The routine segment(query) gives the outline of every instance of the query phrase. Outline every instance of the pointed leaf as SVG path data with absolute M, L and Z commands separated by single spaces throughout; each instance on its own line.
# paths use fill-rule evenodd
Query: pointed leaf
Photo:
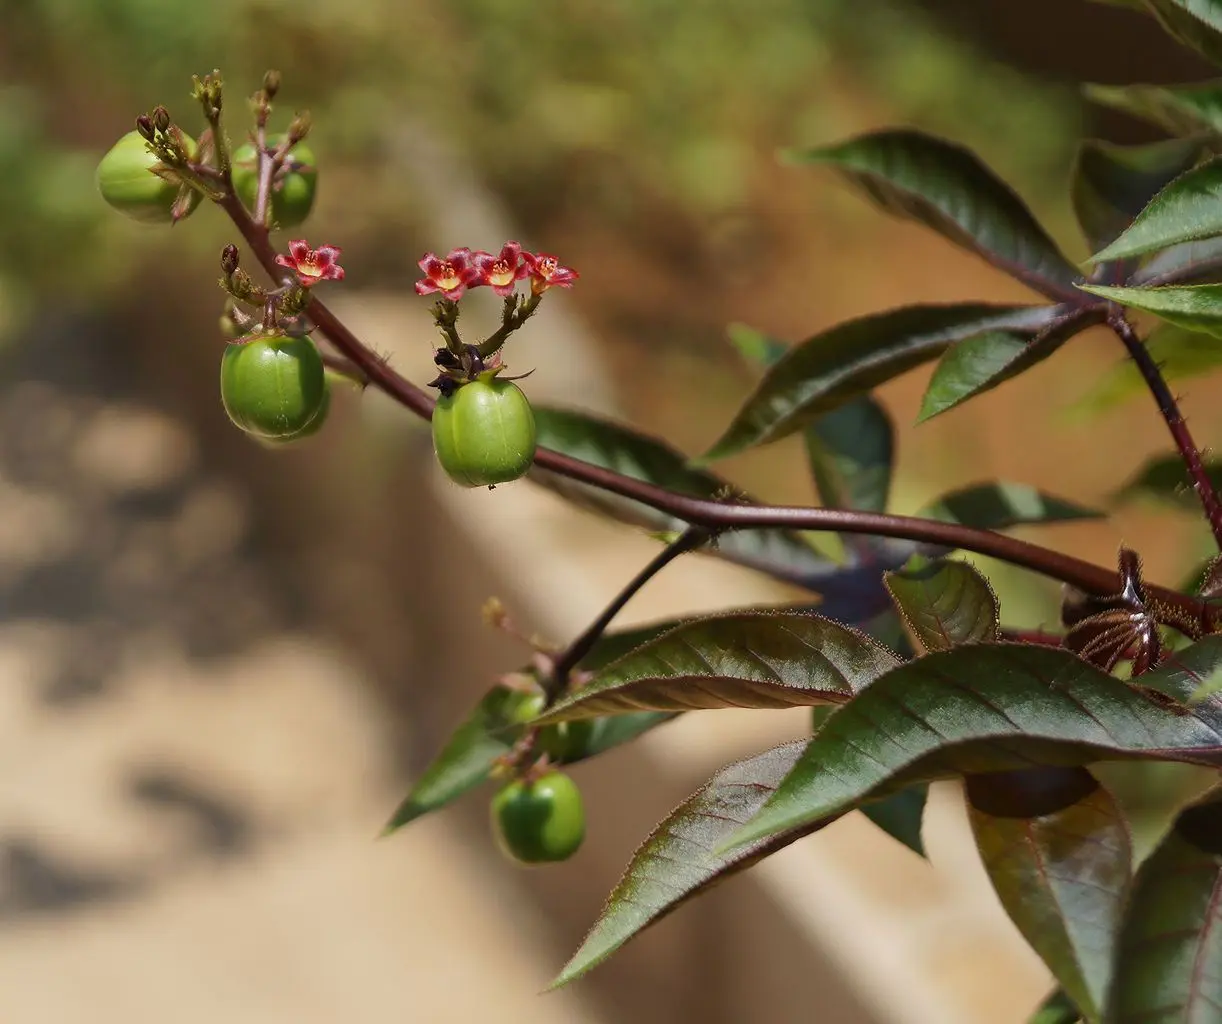
M 1152 498 L 1170 506 L 1190 511 L 1199 511 L 1200 505 L 1182 460 L 1177 454 L 1151 458 L 1116 494 L 1117 501 L 1125 501 L 1140 497 Z M 1210 460 L 1205 463 L 1205 470 L 1215 490 L 1222 488 L 1222 461 Z
M 928 784 L 919 784 L 894 794 L 877 802 L 867 804 L 860 809 L 876 826 L 922 857 L 926 855 L 922 837 L 923 816 L 928 796 Z
M 607 959 L 627 941 L 709 887 L 745 869 L 820 827 L 822 823 L 745 847 L 727 856 L 716 852 L 722 841 L 755 813 L 794 764 L 804 745 L 798 740 L 728 766 L 660 823 L 634 856 L 624 876 L 610 896 L 595 926 L 549 988 L 564 986 Z
M 1067 807 L 1032 816 L 998 816 L 979 809 L 980 797 L 976 794 L 969 806 L 972 827 L 982 860 L 1005 911 L 1088 1019 L 1098 1019 L 1107 997 L 1114 946 L 1120 927 L 1132 866 L 1132 843 L 1127 823 L 1116 800 L 1096 783 L 1089 795 Z M 969 782 L 969 792 L 990 785 L 989 776 L 976 776 Z
M 1170 324 L 1162 324 L 1145 339 L 1146 348 L 1168 382 L 1182 381 L 1205 375 L 1222 366 L 1222 342 L 1215 336 L 1192 331 Z M 1077 413 L 1083 415 L 1097 415 L 1115 408 L 1131 398 L 1148 394 L 1145 381 L 1131 359 L 1126 358 L 1116 364 L 1074 408 Z
M 1171 284 L 1216 283 L 1222 271 L 1222 236 L 1175 245 L 1152 256 L 1139 267 L 1128 279 L 1128 285 L 1150 287 Z
M 1152 313 L 1169 322 L 1190 330 L 1222 336 L 1222 284 L 1205 284 L 1205 285 L 1132 288 L 1083 285 L 1084 290 L 1127 307 Z
M 981 162 L 972 152 L 951 142 L 913 130 L 899 129 L 866 134 L 839 144 L 791 154 L 795 162 L 833 165 L 887 212 L 922 223 L 1051 298 L 1064 300 L 1072 295 L 1072 285 L 1082 274 L 1061 252 L 1014 191 Z
M 919 568 L 886 573 L 884 579 L 896 605 L 913 635 L 928 652 L 946 650 L 960 644 L 986 642 L 998 639 L 999 613 L 996 597 L 989 583 L 973 566 L 961 561 L 935 560 Z
M 1204 82 L 1169 86 L 1142 84 L 1119 86 L 1089 84 L 1084 87 L 1085 95 L 1095 103 L 1128 113 L 1158 125 L 1173 135 L 1184 136 L 1203 131 L 1222 133 L 1222 79 Z
M 979 529 L 1001 531 L 1017 526 L 1101 518 L 1104 513 L 1047 494 L 1029 485 L 1006 482 L 988 482 L 974 485 L 945 494 L 926 505 L 916 514 L 920 517 L 956 523 Z
M 886 673 L 833 715 L 810 743 L 794 770 L 754 821 L 732 841 L 746 843 L 840 813 L 904 784 L 974 773 L 1016 770 L 1042 764 L 1072 766 L 1110 759 L 1153 759 L 1222 765 L 1222 700 L 1212 698 L 1187 708 L 1180 704 L 1222 661 L 1222 637 L 1207 637 L 1144 676 L 1140 688 L 1125 684 L 1062 649 L 1015 644 L 971 645 L 929 655 Z
M 900 661 L 895 655 L 862 633 L 816 615 L 756 612 L 715 616 L 682 625 L 605 667 L 585 686 L 561 699 L 537 721 L 544 723 L 649 709 L 675 711 L 727 707 L 780 708 L 844 701 Z
M 1221 812 L 1215 803 L 1185 810 L 1171 833 L 1139 870 L 1121 935 L 1107 1020 L 1116 1024 L 1131 1021 L 1171 1024 L 1217 1021 L 1222 1013 L 1222 847 L 1218 842 Z
M 1215 63 L 1222 63 L 1222 4 L 1217 0 L 1145 0 L 1146 5 L 1155 15 L 1166 30 L 1180 42 L 1198 51 Z
M 1105 319 L 1104 309 L 1073 309 L 1051 321 L 1033 337 L 1028 338 L 1014 332 L 991 332 L 964 340 L 947 351 L 939 362 L 924 396 L 918 422 L 923 422 L 976 396 L 986 392 L 1032 368 L 1050 357 L 1073 336 Z
M 845 322 L 790 349 L 779 361 L 772 365 L 720 440 L 700 461 L 707 462 L 785 437 L 855 397 L 935 357 L 956 341 L 998 328 L 1035 333 L 1059 314 L 1056 306 L 1000 306 L 971 303 L 967 304 L 910 306 Z
M 1092 250 L 1102 249 L 1118 238 L 1161 190 L 1196 164 L 1204 149 L 1200 140 L 1173 140 L 1138 146 L 1120 146 L 1096 140 L 1086 140 L 1080 148 L 1073 172 L 1071 195 L 1077 219 Z
M 578 411 L 538 406 L 534 410 L 540 445 L 685 495 L 707 498 L 734 491 L 725 481 L 709 472 L 691 468 L 685 455 L 661 441 Z M 818 589 L 817 582 L 837 572 L 840 567 L 791 530 L 768 529 L 731 531 L 721 536 L 715 548 L 707 549 L 725 559 L 763 571 L 779 579 Z M 642 504 L 535 468 L 531 473 L 532 479 L 578 505 L 617 520 L 656 532 L 680 532 L 688 524 Z
M 863 394 L 813 421 L 804 434 L 811 470 L 824 507 L 885 512 L 890 489 L 894 451 L 894 427 L 885 409 L 868 394 Z M 789 351 L 788 346 L 752 328 L 737 323 L 728 329 L 731 342 L 746 361 L 765 367 L 771 366 Z
M 1157 194 L 1114 241 L 1090 258 L 1096 263 L 1133 257 L 1161 250 L 1177 244 L 1222 234 L 1222 159 L 1214 159 L 1178 177 Z
M 524 697 L 524 693 L 499 684 L 490 690 L 449 738 L 441 751 L 424 770 L 385 827 L 384 834 L 392 832 L 418 818 L 447 805 L 484 782 L 498 760 L 509 752 L 522 734 L 525 725 L 514 715 Z M 681 620 L 667 620 L 604 635 L 579 665 L 583 670 L 596 671 L 606 664 L 675 627 Z M 584 759 L 631 740 L 673 717 L 664 713 L 641 713 L 598 721 L 586 743 Z

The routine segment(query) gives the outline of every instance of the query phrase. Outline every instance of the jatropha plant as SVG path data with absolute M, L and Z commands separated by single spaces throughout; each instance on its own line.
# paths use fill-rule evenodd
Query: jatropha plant
M 1152 395 L 1175 452 L 1144 467 L 1126 488 L 1197 501 L 1216 542 L 1222 546 L 1222 502 L 1161 367 L 1211 368 L 1222 359 L 1222 82 L 1089 88 L 1092 98 L 1161 125 L 1169 140 L 1133 148 L 1086 140 L 1072 174 L 1071 201 L 1093 256 L 1082 266 L 1070 261 L 1015 193 L 964 147 L 912 130 L 880 131 L 794 154 L 795 162 L 834 168 L 888 212 L 917 221 L 1023 282 L 1041 301 L 1029 304 L 952 303 L 905 306 L 843 323 L 792 346 L 741 327 L 730 338 L 761 379 L 720 437 L 695 461 L 661 441 L 572 409 L 532 408 L 504 354 L 553 287 L 571 287 L 578 273 L 509 241 L 496 253 L 463 248 L 422 258 L 418 294 L 436 296 L 436 399 L 362 344 L 317 296 L 320 284 L 343 281 L 339 247 L 292 239 L 281 252 L 272 234 L 306 220 L 318 181 L 304 114 L 277 137 L 266 132 L 279 77 L 270 72 L 253 98 L 254 126 L 236 152 L 222 127 L 223 87 L 218 73 L 194 82 L 206 125 L 195 140 L 157 106 L 99 164 L 98 187 L 111 206 L 140 221 L 180 222 L 205 199 L 220 205 L 272 284 L 256 284 L 230 244 L 220 257 L 225 303 L 220 399 L 236 426 L 265 443 L 299 442 L 322 427 L 335 379 L 378 388 L 432 425 L 438 462 L 459 485 L 492 488 L 525 476 L 583 506 L 662 536 L 665 547 L 580 635 L 562 648 L 537 644 L 528 664 L 499 678 L 416 782 L 386 827 L 392 832 L 493 779 L 492 829 L 507 855 L 529 865 L 574 855 L 586 832 L 580 794 L 563 767 L 600 754 L 693 709 L 812 707 L 812 735 L 725 767 L 646 838 L 586 939 L 553 984 L 577 979 L 646 927 L 727 877 L 857 809 L 918 853 L 927 785 L 960 778 L 975 839 L 1004 908 L 1059 982 L 1035 1021 L 1222 1021 L 1222 789 L 1209 782 L 1222 763 L 1222 556 L 1207 562 L 1189 585 L 1169 589 L 1144 580 L 1137 552 L 1121 550 L 1117 567 L 1100 566 L 1005 534 L 1009 528 L 1098 515 L 1026 485 L 987 481 L 948 493 L 914 517 L 887 513 L 894 450 L 892 423 L 870 390 L 921 363 L 937 359 L 919 418 L 943 413 L 1047 359 L 1089 327 L 1109 328 Z M 745 565 L 810 592 L 809 602 L 610 630 L 619 609 L 671 561 L 696 550 Z M 777 507 L 745 495 L 708 470 L 710 462 L 800 432 L 822 505 Z M 1105 763 L 1142 761 L 1199 765 L 1205 783 L 1163 797 L 1165 826 L 1136 856 L 1132 825 Z M 987 555 L 1065 584 L 1060 631 L 1009 629 L 990 583 L 956 551 Z M 1222 0 L 1125 0 L 1211 59 L 1222 62 Z M 475 342 L 458 331 L 463 294 L 484 286 L 504 298 L 499 328 Z M 811 530 L 838 533 L 846 554 L 836 561 L 808 542 Z M 506 610 L 493 603 L 487 617 L 511 630 Z

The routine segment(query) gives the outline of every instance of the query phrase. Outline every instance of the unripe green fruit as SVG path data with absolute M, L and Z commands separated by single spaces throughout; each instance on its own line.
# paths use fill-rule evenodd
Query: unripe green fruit
M 122 137 L 101 160 L 96 171 L 95 180 L 102 197 L 111 207 L 133 219 L 145 223 L 169 223 L 172 219 L 172 210 L 181 186 L 167 181 L 150 170 L 160 163 L 159 158 L 148 150 L 145 140 L 138 132 L 133 130 Z M 193 154 L 195 149 L 194 141 L 183 135 L 188 154 Z M 188 214 L 199 201 L 196 193 Z
M 505 787 L 493 798 L 491 809 L 493 828 L 500 846 L 506 855 L 522 863 L 533 864 L 562 861 L 572 856 L 582 844 L 585 834 L 585 813 L 580 793 L 575 783 L 564 773 L 551 772 L 533 781 L 516 780 Z
M 322 359 L 312 340 L 307 337 L 291 338 L 281 334 L 227 346 L 221 365 L 221 398 L 229 417 L 240 429 L 263 438 L 280 439 L 297 438 L 325 409 L 328 395 Z
M 510 482 L 524 475 L 533 462 L 536 446 L 536 425 L 529 402 L 521 390 L 512 382 L 488 376 L 461 385 L 451 394 L 438 399 L 432 416 L 432 435 L 438 460 L 451 479 L 463 486 L 474 487 Z
M 324 425 L 328 417 L 331 403 L 330 383 L 324 380 L 324 388 L 322 405 L 312 420 L 300 430 L 294 433 L 277 437 L 263 436 L 258 439 L 268 446 L 273 447 L 300 441 L 310 437 L 318 433 Z
M 317 183 L 317 174 L 314 153 L 303 143 L 299 143 L 288 153 L 288 159 L 295 164 L 304 165 L 302 169 L 292 170 L 273 179 L 270 197 L 273 221 L 284 229 L 298 226 L 306 220 L 313 206 Z M 249 142 L 235 150 L 232 159 L 232 178 L 235 191 L 246 207 L 253 212 L 257 201 L 259 173 L 259 163 L 255 146 Z M 274 149 L 284 140 L 283 134 L 267 139 L 268 148 Z

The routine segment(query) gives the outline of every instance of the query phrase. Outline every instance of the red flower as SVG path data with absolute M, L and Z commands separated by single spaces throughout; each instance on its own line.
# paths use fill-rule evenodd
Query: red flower
M 472 254 L 472 261 L 479 274 L 478 284 L 490 285 L 496 294 L 503 297 L 512 293 L 516 282 L 526 277 L 530 272 L 530 266 L 524 259 L 520 244 L 515 241 L 507 241 L 497 256 L 483 251 L 477 251 Z
M 447 299 L 457 301 L 468 288 L 484 283 L 479 269 L 472 265 L 473 253 L 466 247 L 452 250 L 443 261 L 430 251 L 418 262 L 427 279 L 415 282 L 416 293 L 422 295 L 439 292 Z
M 324 245 L 312 250 L 305 239 L 289 241 L 289 256 L 277 255 L 275 263 L 290 268 L 296 273 L 301 286 L 307 288 L 322 280 L 343 280 L 345 271 L 337 262 L 342 250 L 337 246 Z
M 540 295 L 550 287 L 555 286 L 569 288 L 580 276 L 575 270 L 560 265 L 556 257 L 546 254 L 523 254 L 524 261 L 528 264 L 532 291 L 536 295 Z

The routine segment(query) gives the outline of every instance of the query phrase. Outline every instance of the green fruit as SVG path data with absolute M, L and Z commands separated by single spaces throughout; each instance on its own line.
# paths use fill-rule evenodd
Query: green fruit
M 330 386 L 324 379 L 324 388 L 322 404 L 315 416 L 307 425 L 297 432 L 278 437 L 263 436 L 258 439 L 268 446 L 278 446 L 303 440 L 316 434 L 320 431 L 328 418 L 331 401 Z
M 167 181 L 153 173 L 151 169 L 160 163 L 158 157 L 149 151 L 144 138 L 134 129 L 122 137 L 101 160 L 96 171 L 95 180 L 102 197 L 110 206 L 129 217 L 142 223 L 169 223 L 172 219 L 172 210 L 181 186 Z M 183 135 L 188 154 L 194 154 L 194 141 Z M 186 212 L 191 212 L 198 201 L 198 193 L 193 193 L 195 197 Z
M 576 785 L 568 776 L 558 772 L 551 772 L 534 781 L 515 780 L 494 796 L 491 809 L 493 828 L 500 846 L 509 857 L 526 864 L 532 864 L 562 861 L 572 856 L 581 845 L 585 835 L 585 815 L 580 793 Z
M 227 346 L 221 365 L 221 398 L 230 420 L 242 430 L 263 438 L 286 439 L 299 437 L 325 410 L 328 395 L 322 359 L 312 340 L 307 337 L 291 338 L 281 334 Z
M 298 143 L 289 153 L 286 159 L 291 166 L 287 173 L 279 173 L 272 183 L 271 202 L 273 221 L 282 228 L 291 228 L 303 223 L 311 211 L 314 202 L 317 182 L 317 174 L 314 154 L 306 144 Z M 232 158 L 232 179 L 236 193 L 248 209 L 253 212 L 257 201 L 259 173 L 257 151 L 253 144 L 247 143 L 235 151 Z M 283 134 L 267 139 L 268 148 L 274 149 L 284 140 Z
M 485 376 L 460 386 L 451 394 L 438 399 L 432 416 L 432 434 L 438 461 L 453 481 L 467 487 L 499 484 L 517 479 L 527 472 L 533 461 L 536 447 L 536 427 L 530 404 L 521 390 L 510 381 Z
M 561 763 L 573 762 L 587 756 L 597 720 L 592 718 L 550 724 L 539 728 L 536 742 L 538 751 L 546 754 L 554 761 Z M 513 706 L 507 718 L 514 724 L 527 724 L 543 712 L 544 696 L 540 693 L 524 694 Z

